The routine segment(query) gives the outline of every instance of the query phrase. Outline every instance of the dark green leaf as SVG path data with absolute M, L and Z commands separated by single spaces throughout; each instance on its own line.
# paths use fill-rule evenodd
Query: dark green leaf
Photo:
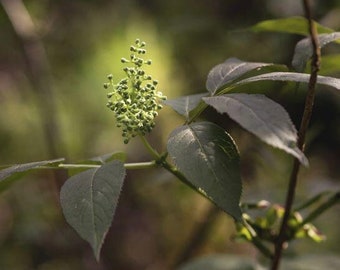
M 190 111 L 192 111 L 201 102 L 202 98 L 203 97 L 208 95 L 208 93 L 199 93 L 201 94 L 197 94 L 186 96 L 180 97 L 176 99 L 169 100 L 165 100 L 163 103 L 171 107 L 177 112 L 181 115 L 185 116 L 186 120 L 187 118 L 188 120 Z
M 308 36 L 309 34 L 308 26 L 308 22 L 305 18 L 301 17 L 289 17 L 291 18 L 276 19 L 272 20 L 268 20 L 260 22 L 248 29 L 254 32 L 280 32 L 294 34 L 298 34 Z M 335 32 L 331 29 L 316 23 L 318 33 L 328 33 Z
M 312 45 L 311 43 L 311 39 L 308 37 L 298 42 L 295 48 L 294 54 L 292 62 L 292 65 L 296 71 L 301 72 L 303 72 L 305 69 L 307 61 L 310 59 L 313 53 Z M 318 35 L 319 43 L 320 49 L 329 43 L 334 41 L 340 39 L 340 32 L 333 32 L 335 33 L 326 34 L 322 34 Z
M 230 255 L 212 255 L 210 256 L 202 257 L 189 262 L 178 268 L 178 270 L 261 270 L 257 266 L 255 262 L 249 258 L 244 256 Z
M 38 169 L 42 167 L 48 166 L 52 168 L 61 163 L 61 162 L 65 160 L 62 158 L 60 159 L 48 160 L 21 164 L 11 165 L 13 166 L 7 168 L 0 171 L 0 182 L 4 181 L 5 180 L 10 181 L 19 178 L 29 171 L 34 169 Z
M 213 107 L 220 113 L 227 113 L 230 117 L 244 128 L 255 135 L 262 140 L 270 145 L 281 149 L 294 156 L 299 159 L 300 162 L 306 166 L 308 165 L 308 161 L 304 154 L 299 149 L 296 144 L 297 140 L 297 132 L 288 114 L 282 106 L 263 95 L 253 94 L 227 94 L 219 96 L 202 98 L 205 102 Z
M 249 71 L 273 64 L 267 63 L 261 63 L 245 62 L 240 60 L 236 58 L 229 58 L 223 63 L 218 65 L 211 69 L 208 75 L 206 86 L 207 90 L 213 95 L 217 90 L 229 83 L 240 77 Z
M 239 205 L 242 187 L 240 173 L 239 154 L 233 139 L 220 127 L 210 122 L 200 122 L 180 127 L 173 131 L 168 141 L 167 147 L 169 154 L 179 169 L 186 177 L 191 184 L 200 192 L 238 221 L 241 220 L 241 211 Z
M 253 77 L 247 78 L 236 83 L 237 85 L 241 85 L 253 82 L 272 80 L 273 81 L 291 81 L 307 83 L 309 82 L 310 76 L 311 75 L 303 73 L 287 72 L 272 72 L 270 73 L 263 74 Z M 340 90 L 340 79 L 334 78 L 335 77 L 318 76 L 317 83 L 320 84 L 330 86 Z
M 125 169 L 123 164 L 119 161 L 113 161 L 103 165 L 99 168 L 87 170 L 69 178 L 62 187 L 60 197 L 62 209 L 67 222 L 73 227 L 82 238 L 89 242 L 98 261 L 99 260 L 100 252 L 105 236 L 112 222 L 125 176 Z

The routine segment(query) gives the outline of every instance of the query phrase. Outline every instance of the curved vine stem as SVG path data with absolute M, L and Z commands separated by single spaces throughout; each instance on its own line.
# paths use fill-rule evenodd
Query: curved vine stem
M 307 18 L 313 53 L 311 65 L 311 73 L 305 103 L 304 110 L 299 130 L 298 146 L 303 152 L 305 141 L 305 137 L 309 123 L 311 118 L 312 112 L 315 96 L 315 88 L 317 79 L 317 75 L 319 70 L 321 56 L 316 27 L 312 20 L 310 2 L 309 0 L 303 0 L 303 4 L 305 12 L 305 17 Z M 300 167 L 300 162 L 296 158 L 294 161 L 293 167 L 290 178 L 289 185 L 286 198 L 285 207 L 285 212 L 280 229 L 278 239 L 275 245 L 275 249 L 274 256 L 272 263 L 271 270 L 275 270 L 279 269 L 282 253 L 287 237 L 286 233 L 288 226 L 288 221 L 291 214 L 293 204 L 294 200 L 297 183 L 297 178 Z

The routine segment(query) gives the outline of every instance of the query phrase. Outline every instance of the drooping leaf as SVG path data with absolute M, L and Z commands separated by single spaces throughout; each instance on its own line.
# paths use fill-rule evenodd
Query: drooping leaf
M 167 147 L 169 154 L 174 161 L 179 170 L 184 174 L 189 182 L 201 193 L 230 215 L 237 220 L 241 220 L 241 211 L 239 205 L 242 187 L 240 173 L 239 154 L 233 139 L 220 127 L 210 122 L 199 122 L 180 127 L 172 132 L 168 141 Z
M 125 169 L 123 163 L 117 160 L 105 164 L 98 168 L 85 171 L 73 176 L 66 181 L 61 190 L 60 197 L 61 204 L 64 215 L 67 221 L 77 232 L 82 238 L 89 242 L 98 261 L 99 260 L 100 252 L 105 236 L 112 222 L 125 176 Z
M 303 73 L 287 72 L 270 72 L 272 73 L 268 73 L 259 75 L 253 77 L 247 78 L 236 83 L 237 85 L 241 85 L 253 82 L 272 80 L 273 81 L 291 81 L 307 83 L 309 82 L 310 76 L 311 75 Z M 320 84 L 330 86 L 340 90 L 340 79 L 339 79 L 332 77 L 322 76 L 318 76 L 317 80 L 317 84 Z
M 253 94 L 227 94 L 219 96 L 202 98 L 205 102 L 213 107 L 220 113 L 227 113 L 230 117 L 244 128 L 255 135 L 263 141 L 270 145 L 281 149 L 294 156 L 299 159 L 300 162 L 306 166 L 308 165 L 308 161 L 304 154 L 299 149 L 296 144 L 297 142 L 297 132 L 288 114 L 282 106 L 263 95 Z
M 223 64 L 219 64 L 212 68 L 208 75 L 206 85 L 207 90 L 213 95 L 218 89 L 227 84 L 240 77 L 249 71 L 273 64 L 267 63 L 244 62 L 236 58 L 228 58 Z
M 260 22 L 248 29 L 254 32 L 278 32 L 294 34 L 298 34 L 307 36 L 309 35 L 308 26 L 308 21 L 303 17 L 291 17 L 289 18 L 267 20 Z M 328 33 L 335 32 L 331 29 L 316 23 L 318 33 Z
M 199 93 L 201 94 L 197 94 L 186 96 L 180 97 L 176 99 L 169 100 L 165 100 L 163 103 L 168 106 L 172 107 L 175 111 L 182 115 L 187 119 L 189 118 L 189 113 L 201 102 L 202 98 L 203 97 L 208 95 L 208 93 Z
M 178 270 L 258 270 L 263 269 L 258 266 L 253 260 L 249 258 L 244 256 L 232 255 L 210 255 L 190 261 L 177 269 Z
M 57 166 L 59 164 L 65 160 L 62 158 L 60 159 L 49 160 L 20 164 L 13 165 L 0 171 L 0 182 L 5 181 L 11 181 L 21 177 L 22 176 L 26 173 L 34 169 L 38 169 L 39 168 L 48 166 L 52 168 Z
M 308 37 L 298 42 L 295 48 L 294 54 L 292 62 L 292 65 L 296 71 L 301 72 L 303 72 L 306 66 L 307 61 L 312 57 L 313 51 L 312 45 L 311 43 L 311 39 Z M 335 33 L 326 34 L 322 34 L 318 35 L 319 43 L 319 47 L 321 48 L 333 41 L 340 39 L 340 32 L 333 32 Z

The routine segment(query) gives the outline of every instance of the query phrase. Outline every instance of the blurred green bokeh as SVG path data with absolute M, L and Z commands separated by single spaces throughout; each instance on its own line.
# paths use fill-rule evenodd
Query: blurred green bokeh
M 303 15 L 297 1 L 287 1 L 284 6 L 275 0 L 260 1 L 250 0 L 211 1 L 99 0 L 58 0 L 28 0 L 23 1 L 32 17 L 47 54 L 49 73 L 46 83 L 51 86 L 52 96 L 45 96 L 32 84 L 21 41 L 16 35 L 4 9 L 0 8 L 0 164 L 15 164 L 65 156 L 68 162 L 75 162 L 114 151 L 127 151 L 129 161 L 146 161 L 150 158 L 138 140 L 134 140 L 127 146 L 122 143 L 120 132 L 115 126 L 113 116 L 106 106 L 106 91 L 102 86 L 110 72 L 118 81 L 122 73 L 120 59 L 129 55 L 129 46 L 137 38 L 146 41 L 149 57 L 154 60 L 149 73 L 159 81 L 159 89 L 170 98 L 205 91 L 206 75 L 212 67 L 230 57 L 236 57 L 246 61 L 273 62 L 289 65 L 298 36 L 272 33 L 250 33 L 242 30 L 262 20 L 291 16 Z M 95 263 L 90 247 L 68 226 L 62 216 L 58 200 L 59 187 L 67 177 L 45 172 L 28 176 L 14 184 L 0 196 L 0 269 L 8 270 L 101 269 L 168 269 L 185 247 L 194 228 L 205 222 L 205 213 L 210 206 L 208 202 L 161 170 L 153 170 L 149 172 L 129 172 L 113 224 L 103 248 L 101 264 Z M 340 104 L 339 95 L 328 89 L 319 89 L 315 110 L 308 139 L 308 152 L 311 168 L 302 170 L 297 201 L 326 189 L 339 189 Z M 291 157 L 260 142 L 226 118 L 209 109 L 205 117 L 222 125 L 233 135 L 240 149 L 245 186 L 243 200 L 256 200 L 265 199 L 282 203 L 291 165 Z M 221 212 L 203 244 L 193 251 L 193 256 L 219 252 L 256 255 L 255 250 L 248 245 L 229 241 L 234 229 L 231 219 Z M 330 238 L 322 244 L 311 244 L 308 240 L 293 244 L 293 252 L 311 252 L 321 250 L 339 255 L 338 206 L 315 223 Z M 162 151 L 170 131 L 183 121 L 170 108 L 164 108 L 158 119 L 157 126 L 149 138 L 154 146 Z M 268 89 L 268 94 L 283 105 L 290 113 L 295 124 L 299 121 L 303 104 L 303 95 L 283 90 L 275 84 L 275 89 Z M 318 1 L 314 8 L 316 20 L 333 29 L 340 29 L 339 1 Z M 51 152 L 42 121 L 48 118 L 57 129 L 52 138 L 57 152 Z M 331 76 L 340 76 L 339 64 L 333 61 L 325 68 Z M 57 107 L 53 118 L 48 115 L 49 109 L 45 97 Z M 338 47 L 330 46 L 325 49 L 326 53 L 340 52 Z

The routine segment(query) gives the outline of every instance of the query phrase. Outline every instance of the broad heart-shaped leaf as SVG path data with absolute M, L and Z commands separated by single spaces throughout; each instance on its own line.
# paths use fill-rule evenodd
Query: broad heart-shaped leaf
M 205 102 L 213 107 L 220 113 L 227 113 L 230 117 L 244 128 L 255 135 L 263 141 L 270 145 L 281 149 L 294 156 L 299 159 L 300 162 L 306 166 L 308 165 L 308 161 L 304 154 L 299 149 L 296 144 L 297 140 L 297 132 L 288 114 L 282 106 L 263 95 L 255 94 L 227 94 L 219 96 L 202 98 Z
M 254 32 L 280 32 L 294 34 L 298 34 L 307 36 L 309 35 L 308 26 L 308 21 L 303 17 L 292 17 L 288 18 L 269 20 L 261 21 L 248 29 Z M 331 29 L 316 23 L 318 33 L 328 33 L 335 32 Z
M 187 120 L 189 117 L 189 113 L 195 108 L 196 108 L 201 101 L 203 97 L 208 95 L 208 93 L 199 93 L 201 94 L 197 94 L 186 96 L 180 97 L 176 99 L 168 100 L 163 101 L 164 104 L 171 107 L 177 112 L 181 115 L 183 115 Z
M 264 81 L 272 80 L 273 81 L 291 81 L 307 83 L 309 82 L 310 76 L 311 75 L 303 73 L 287 72 L 270 72 L 272 73 L 268 73 L 255 76 L 247 78 L 236 83 L 237 85 L 241 85 L 253 82 Z M 340 90 L 340 79 L 339 79 L 332 77 L 322 76 L 318 76 L 317 79 L 317 84 L 320 84 L 330 86 Z
M 61 204 L 64 215 L 67 221 L 77 232 L 82 238 L 89 242 L 94 252 L 96 258 L 99 260 L 101 248 L 106 234 L 112 222 L 114 214 L 122 187 L 125 176 L 125 169 L 123 163 L 117 160 L 105 164 L 98 168 L 85 171 L 73 176 L 66 181 L 61 190 L 60 197 Z
M 310 58 L 312 56 L 313 52 L 311 41 L 312 40 L 308 37 L 298 42 L 295 48 L 294 54 L 292 62 L 292 65 L 296 71 L 300 72 L 304 71 L 307 62 Z M 335 33 L 326 34 L 322 34 L 318 35 L 319 43 L 320 49 L 329 43 L 334 41 L 340 39 L 340 32 L 333 32 Z
M 22 176 L 26 173 L 30 171 L 30 170 L 37 169 L 44 166 L 48 166 L 52 168 L 61 163 L 61 162 L 65 160 L 62 158 L 60 159 L 48 160 L 35 162 L 20 164 L 13 165 L 0 171 L 0 182 L 7 180 L 7 181 L 14 180 Z
M 233 139 L 220 127 L 210 122 L 199 122 L 188 125 L 185 125 L 174 130 L 171 134 L 167 144 L 168 153 L 174 161 L 178 169 L 185 175 L 187 179 L 197 190 L 208 198 L 234 218 L 239 221 L 241 220 L 241 211 L 239 205 L 242 187 L 240 173 L 239 154 Z
M 212 68 L 208 75 L 206 83 L 206 88 L 212 95 L 219 89 L 223 86 L 232 81 L 240 77 L 249 71 L 273 64 L 265 63 L 245 62 L 240 60 L 236 58 L 229 58 L 223 63 L 216 66 Z

